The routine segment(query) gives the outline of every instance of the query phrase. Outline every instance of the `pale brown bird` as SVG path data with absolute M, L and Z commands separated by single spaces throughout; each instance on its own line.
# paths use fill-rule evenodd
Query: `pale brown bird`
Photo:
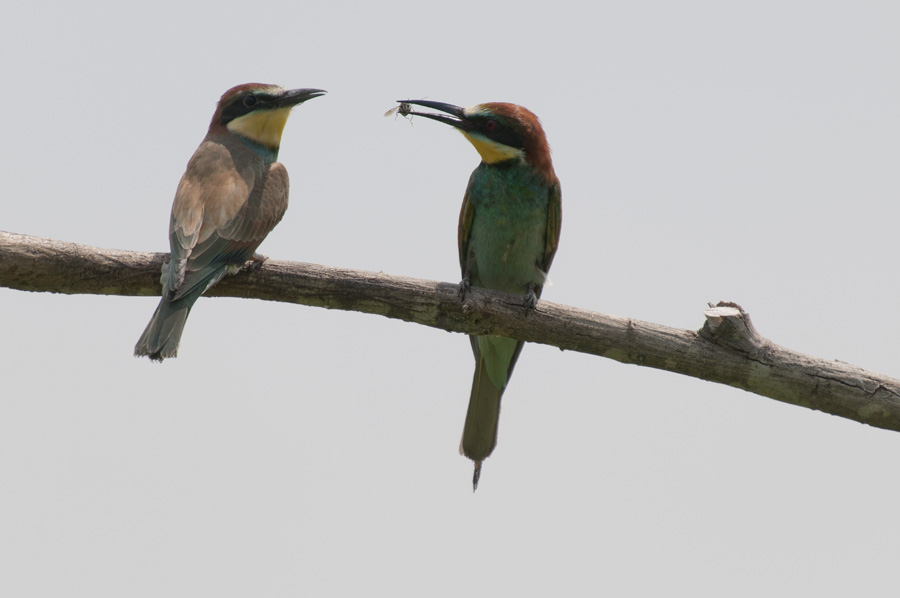
M 326 92 L 318 89 L 287 90 L 275 85 L 248 83 L 231 88 L 221 97 L 206 136 L 190 160 L 177 189 L 171 213 L 169 232 L 171 256 L 162 273 L 162 300 L 135 347 L 135 355 L 157 360 L 176 356 L 186 319 L 195 301 L 227 273 L 235 273 L 250 259 L 265 260 L 254 251 L 282 218 L 288 206 L 289 179 L 285 167 L 276 161 L 285 124 L 292 108 Z

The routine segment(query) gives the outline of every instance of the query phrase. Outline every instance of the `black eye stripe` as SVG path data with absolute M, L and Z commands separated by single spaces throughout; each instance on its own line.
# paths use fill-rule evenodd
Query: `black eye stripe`
M 499 118 L 485 118 L 477 124 L 477 130 L 487 137 L 493 140 L 508 146 L 520 149 L 524 149 L 524 140 L 514 126 L 509 126 Z
M 220 121 L 222 124 L 226 124 L 234 119 L 258 110 L 267 108 L 267 103 L 273 101 L 273 96 L 262 91 L 258 91 L 247 92 L 234 98 L 223 110 Z

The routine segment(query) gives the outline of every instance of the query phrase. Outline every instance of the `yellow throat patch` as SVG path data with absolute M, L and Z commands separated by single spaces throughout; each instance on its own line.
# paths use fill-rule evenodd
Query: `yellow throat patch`
M 501 162 L 512 159 L 524 157 L 524 151 L 519 149 L 504 145 L 481 135 L 476 133 L 475 134 L 464 131 L 462 133 L 476 149 L 482 158 L 483 162 L 489 164 Z
M 226 125 L 229 131 L 243 136 L 270 149 L 275 149 L 279 148 L 283 131 L 292 107 L 287 107 L 252 112 L 234 119 Z

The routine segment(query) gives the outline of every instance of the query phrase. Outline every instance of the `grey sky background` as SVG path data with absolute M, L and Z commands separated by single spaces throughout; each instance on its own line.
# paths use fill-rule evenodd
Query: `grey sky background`
M 762 335 L 793 349 L 900 376 L 900 287 L 895 274 L 900 158 L 900 25 L 894 2 L 788 2 L 661 2 L 382 3 L 296 2 L 13 3 L 0 23 L 3 112 L 1 229 L 110 248 L 165 252 L 173 191 L 224 90 L 238 83 L 257 81 L 330 91 L 295 110 L 285 130 L 280 158 L 292 176 L 291 208 L 260 251 L 277 258 L 457 282 L 456 227 L 463 190 L 479 155 L 458 133 L 431 121 L 381 117 L 397 98 L 425 98 L 465 105 L 495 100 L 521 103 L 542 117 L 563 189 L 563 230 L 546 300 L 686 328 L 699 329 L 707 301 L 733 300 L 747 308 Z M 471 492 L 471 462 L 457 454 L 474 364 L 466 337 L 373 316 L 237 299 L 200 299 L 188 322 L 178 358 L 158 365 L 130 356 L 157 299 L 35 294 L 0 290 L 0 596 L 348 596 L 352 595 L 895 596 L 900 542 L 900 435 L 693 379 L 528 344 L 504 399 L 498 449 L 485 463 L 479 491 Z

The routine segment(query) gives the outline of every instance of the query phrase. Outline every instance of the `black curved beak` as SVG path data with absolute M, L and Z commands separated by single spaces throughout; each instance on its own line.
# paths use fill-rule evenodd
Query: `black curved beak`
M 296 106 L 310 99 L 326 94 L 326 90 L 308 88 L 296 89 L 286 91 L 274 101 L 278 107 Z
M 451 104 L 426 100 L 397 100 L 401 104 L 400 111 L 401 114 L 422 116 L 428 118 L 447 124 L 464 131 L 471 130 L 471 125 L 467 119 L 463 108 Z M 408 110 L 409 104 L 430 108 L 441 111 L 451 116 L 426 112 L 421 112 Z

